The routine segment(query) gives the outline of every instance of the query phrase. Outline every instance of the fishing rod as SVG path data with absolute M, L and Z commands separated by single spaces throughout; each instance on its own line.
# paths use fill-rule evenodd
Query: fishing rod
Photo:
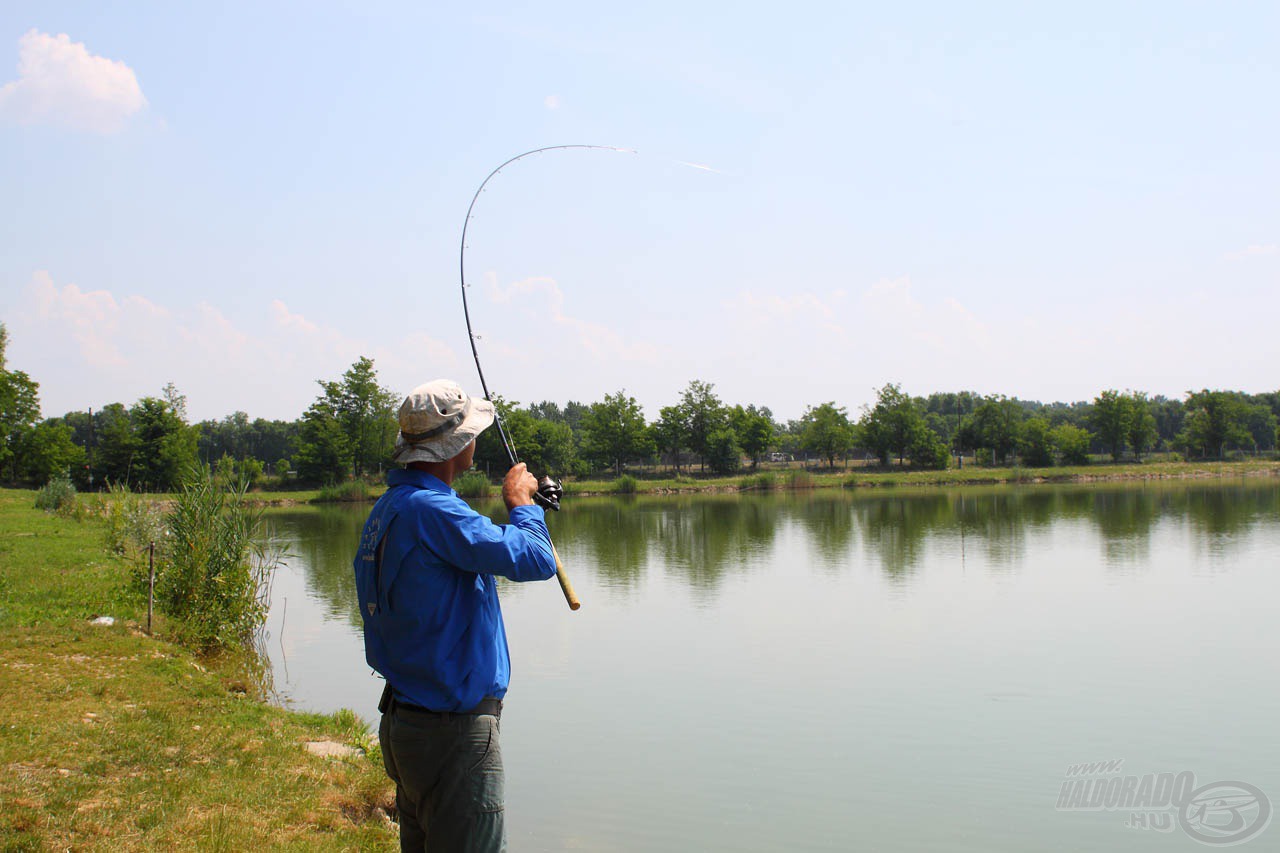
M 532 155 L 554 150 L 575 149 L 607 150 L 622 153 L 636 153 L 632 150 L 613 146 L 578 144 L 566 144 L 543 147 L 524 152 L 509 159 L 490 172 L 475 192 L 468 208 L 462 231 L 459 262 L 462 300 L 469 341 L 485 399 L 493 402 L 480 361 L 476 343 L 477 337 L 473 331 L 467 297 L 468 284 L 465 271 L 466 239 L 467 231 L 476 203 L 490 180 L 511 164 Z M 540 480 L 534 498 L 537 504 L 558 512 L 563 494 L 562 484 L 545 474 Z M 557 551 L 552 543 L 552 549 L 557 569 L 557 577 L 570 609 L 577 610 L 581 606 L 565 573 Z M 495 423 L 512 466 L 519 463 L 518 455 L 501 413 L 495 404 Z

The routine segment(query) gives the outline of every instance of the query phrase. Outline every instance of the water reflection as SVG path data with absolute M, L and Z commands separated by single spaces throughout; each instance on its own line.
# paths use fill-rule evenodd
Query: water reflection
M 636 589 L 653 571 L 661 572 L 690 589 L 702 601 L 713 601 L 727 576 L 738 577 L 767 562 L 785 536 L 803 536 L 806 556 L 823 572 L 845 572 L 857 554 L 893 582 L 901 582 L 925 565 L 932 548 L 942 549 L 949 555 L 976 557 L 991 571 L 1015 571 L 1027 560 L 1029 543 L 1056 526 L 1069 531 L 1072 524 L 1086 524 L 1101 544 L 1103 562 L 1119 568 L 1148 560 L 1153 533 L 1163 524 L 1186 525 L 1212 556 L 1231 548 L 1251 526 L 1280 519 L 1280 483 L 1261 481 L 1242 483 L 1000 487 L 961 490 L 869 491 L 577 499 L 549 521 L 562 552 L 572 552 L 575 565 L 587 567 L 605 586 L 624 592 Z M 325 603 L 330 614 L 359 626 L 350 562 L 367 506 L 275 511 L 271 514 L 278 532 L 293 553 L 291 564 L 305 572 L 310 591 Z M 505 514 L 499 502 L 483 502 L 477 508 L 501 521 Z

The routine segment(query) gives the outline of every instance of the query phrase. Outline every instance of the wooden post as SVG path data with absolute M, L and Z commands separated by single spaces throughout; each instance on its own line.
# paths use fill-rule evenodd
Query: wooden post
M 153 603 L 154 597 L 155 571 L 154 566 L 154 542 L 150 542 L 148 550 L 149 558 L 149 579 L 148 598 L 147 621 L 147 631 L 150 636 L 152 632 Z

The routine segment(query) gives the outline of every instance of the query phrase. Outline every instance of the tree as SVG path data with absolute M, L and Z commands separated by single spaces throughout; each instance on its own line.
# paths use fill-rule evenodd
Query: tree
M 394 413 L 397 397 L 394 392 L 378 385 L 376 372 L 372 359 L 362 356 L 345 372 L 340 381 L 318 381 L 323 390 L 322 396 L 345 434 L 355 476 L 375 469 L 388 458 L 393 447 L 397 425 Z
M 649 429 L 654 444 L 660 453 L 666 453 L 670 456 L 677 476 L 680 470 L 680 454 L 687 444 L 687 429 L 681 408 L 677 405 L 661 408 L 658 420 Z
M 9 480 L 16 480 L 18 476 L 18 454 L 23 441 L 39 419 L 40 411 L 38 393 L 38 384 L 22 371 L 12 371 L 7 368 L 6 354 L 8 335 L 6 327 L 0 322 L 0 473 L 7 472 Z
M 131 408 L 129 414 L 136 443 L 136 452 L 133 459 L 130 479 L 144 488 L 160 491 L 172 491 L 179 487 L 186 472 L 194 468 L 198 461 L 196 429 L 187 425 L 171 401 L 153 397 L 143 397 Z
M 1030 418 L 1023 423 L 1019 443 L 1019 450 L 1024 464 L 1029 467 L 1048 467 L 1054 464 L 1054 451 L 1051 428 L 1047 419 L 1038 416 Z
M 729 425 L 724 425 L 712 432 L 708 439 L 708 447 L 707 460 L 713 473 L 724 475 L 736 472 L 740 468 L 742 452 L 733 429 Z
M 591 405 L 583 420 L 583 450 L 590 460 L 599 465 L 613 467 L 615 475 L 621 476 L 626 461 L 651 455 L 654 447 L 653 439 L 647 428 L 642 408 L 633 397 L 627 397 L 624 390 L 611 395 L 606 395 L 603 401 Z
M 808 408 L 802 418 L 801 447 L 828 460 L 829 467 L 834 467 L 834 459 L 847 453 L 854 445 L 854 426 L 849 422 L 846 407 L 837 407 L 834 402 L 827 402 L 815 407 Z
M 110 403 L 94 415 L 94 444 L 90 445 L 90 468 L 100 475 L 100 482 L 129 484 L 134 460 L 138 453 L 140 445 L 127 409 L 122 403 Z
M 1119 462 L 1123 454 L 1133 415 L 1133 408 L 1129 401 L 1116 390 L 1112 389 L 1103 392 L 1093 400 L 1092 427 L 1104 446 L 1108 448 L 1114 462 Z
M 867 448 L 878 456 L 882 465 L 888 465 L 891 454 L 897 455 L 900 464 L 913 445 L 926 446 L 925 438 L 921 431 L 928 430 L 923 415 L 909 396 L 902 392 L 900 386 L 890 383 L 879 389 L 877 402 L 874 407 L 865 411 L 859 423 L 863 441 Z
M 1136 459 L 1140 461 L 1143 454 L 1153 446 L 1158 437 L 1156 419 L 1151 410 L 1151 405 L 1144 392 L 1131 392 L 1125 399 L 1129 408 L 1129 419 L 1126 435 L 1129 444 L 1133 450 Z
M 321 399 L 312 404 L 302 418 L 297 450 L 294 460 L 299 479 L 309 483 L 332 484 L 346 478 L 352 467 L 352 456 L 347 436 L 334 413 L 325 400 Z
M 1091 435 L 1086 429 L 1067 423 L 1063 423 L 1054 427 L 1051 434 L 1053 446 L 1060 455 L 1062 463 L 1068 465 L 1081 465 L 1088 464 Z
M 18 476 L 24 481 L 33 485 L 42 485 L 58 474 L 82 470 L 85 464 L 85 450 L 72 442 L 72 429 L 57 419 L 49 419 L 36 425 L 25 434 L 18 450 Z
M 1024 409 L 1017 401 L 1002 397 L 990 397 L 977 407 L 973 414 L 962 422 L 961 439 L 964 446 L 974 449 L 986 447 L 992 450 L 994 463 L 999 464 L 1016 448 Z
M 735 405 L 730 411 L 730 422 L 741 450 L 751 458 L 753 468 L 757 467 L 761 458 L 773 443 L 776 429 L 770 410 L 766 407 L 757 408 L 754 404 L 744 408 L 740 405 Z
M 1178 443 L 1190 453 L 1197 452 L 1203 456 L 1221 458 L 1228 443 L 1239 445 L 1248 444 L 1252 438 L 1245 426 L 1249 408 L 1239 394 L 1205 389 L 1199 392 L 1188 392 L 1186 407 L 1187 412 L 1182 433 L 1178 436 Z
M 679 406 L 685 430 L 685 440 L 689 449 L 699 456 L 701 465 L 704 469 L 710 447 L 710 435 L 727 424 L 727 413 L 719 398 L 713 392 L 714 384 L 692 380 L 682 393 Z

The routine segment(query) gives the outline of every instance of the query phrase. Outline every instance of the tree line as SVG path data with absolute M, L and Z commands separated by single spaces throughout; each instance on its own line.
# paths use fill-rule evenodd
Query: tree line
M 1149 453 L 1175 451 L 1190 459 L 1220 459 L 1235 451 L 1275 451 L 1280 392 L 1259 394 L 1207 389 L 1187 393 L 1184 401 L 1108 388 L 1089 401 L 1047 404 L 967 391 L 910 396 L 897 384 L 885 384 L 855 418 L 835 400 L 809 406 L 799 419 L 780 422 L 766 405 L 725 404 L 709 381 L 693 380 L 650 421 L 637 401 L 622 389 L 592 403 L 544 401 L 528 405 L 495 398 L 513 445 L 532 470 L 570 476 L 617 475 L 636 465 L 668 465 L 677 473 L 730 474 L 770 459 L 810 461 L 829 466 L 855 458 L 879 464 L 940 470 L 969 457 L 970 464 L 1042 466 L 1085 464 L 1098 455 L 1139 461 Z M 41 419 L 37 383 L 22 371 L 8 369 L 4 354 L 8 333 L 0 323 L 0 479 L 13 484 L 40 485 L 66 471 L 81 490 L 118 482 L 143 490 L 171 491 L 193 465 L 204 463 L 221 474 L 254 481 L 267 477 L 302 485 L 324 485 L 379 472 L 388 465 L 397 429 L 395 413 L 402 396 L 379 384 L 373 360 L 362 356 L 337 379 L 318 380 L 319 394 L 301 417 L 293 421 L 250 419 L 245 411 L 192 424 L 187 419 L 185 398 L 173 384 L 128 406 L 118 403 Z M 510 463 L 496 429 L 482 434 L 475 456 L 477 467 L 497 477 Z

